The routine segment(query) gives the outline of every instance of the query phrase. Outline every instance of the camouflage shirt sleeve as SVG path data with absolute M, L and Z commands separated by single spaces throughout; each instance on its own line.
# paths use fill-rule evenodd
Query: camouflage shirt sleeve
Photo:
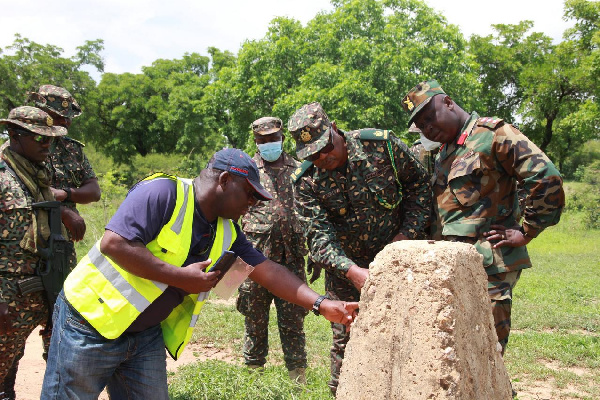
M 411 239 L 417 239 L 424 238 L 430 222 L 432 195 L 429 176 L 426 170 L 408 149 L 406 145 L 398 138 L 391 134 L 390 138 L 394 155 L 396 171 L 402 187 L 403 198 L 402 203 L 404 219 L 399 232 Z
M 349 269 L 355 262 L 348 257 L 340 245 L 335 227 L 328 219 L 328 213 L 320 204 L 317 196 L 312 187 L 313 182 L 311 176 L 303 176 L 294 186 L 295 195 L 294 200 L 297 209 L 301 220 L 306 232 L 311 232 L 307 237 L 307 241 L 310 257 L 314 262 L 323 264 L 325 268 L 343 277 Z
M 81 187 L 84 182 L 97 177 L 88 159 L 83 150 L 83 145 L 75 140 L 68 138 L 61 138 L 53 148 L 50 157 L 51 166 L 54 171 L 53 186 L 57 188 L 63 189 L 67 187 L 76 188 Z
M 561 213 L 564 207 L 565 201 L 562 178 L 556 167 L 542 151 L 522 133 L 509 124 L 504 124 L 496 132 L 492 146 L 493 153 L 504 170 L 509 174 L 516 177 L 521 184 L 522 190 L 526 194 L 523 224 L 524 231 L 528 237 L 535 237 L 546 228 L 559 222 Z

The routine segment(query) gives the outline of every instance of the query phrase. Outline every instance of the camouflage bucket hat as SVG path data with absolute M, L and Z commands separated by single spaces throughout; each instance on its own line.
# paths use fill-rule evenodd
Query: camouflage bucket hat
M 331 123 L 319 102 L 314 102 L 309 104 L 306 104 L 296 111 L 290 118 L 288 122 L 288 130 L 296 142 L 296 151 L 298 158 L 303 159 L 320 151 L 329 142 Z
M 269 135 L 278 132 L 282 130 L 282 123 L 281 119 L 274 117 L 263 117 L 256 120 L 251 124 L 251 128 L 254 134 L 261 135 Z
M 67 134 L 66 128 L 58 126 L 54 126 L 54 122 L 51 116 L 47 113 L 39 108 L 28 106 L 22 106 L 11 110 L 7 119 L 0 119 L 0 124 L 18 127 L 39 135 L 56 137 L 59 136 L 63 136 Z
M 36 106 L 48 112 L 55 113 L 63 117 L 71 119 L 81 115 L 81 108 L 70 93 L 66 89 L 51 85 L 44 85 L 39 88 L 39 91 L 30 93 L 30 99 L 35 101 Z
M 409 120 L 409 127 L 413 120 L 420 110 L 428 104 L 434 96 L 445 93 L 439 84 L 436 80 L 428 80 L 420 83 L 410 90 L 406 96 L 402 99 L 402 105 L 405 111 L 412 113 Z

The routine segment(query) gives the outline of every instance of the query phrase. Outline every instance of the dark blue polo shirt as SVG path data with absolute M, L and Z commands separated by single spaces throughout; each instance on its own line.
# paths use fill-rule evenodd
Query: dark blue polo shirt
M 157 179 L 149 181 L 143 181 L 135 185 L 129 192 L 127 196 L 106 227 L 110 231 L 114 232 L 128 240 L 141 242 L 145 245 L 154 240 L 164 225 L 168 223 L 175 207 L 176 197 L 176 182 L 169 179 Z M 181 303 L 187 292 L 179 288 L 170 286 L 128 327 L 127 332 L 139 332 L 159 323 L 167 317 L 174 307 Z M 183 266 L 206 260 L 209 255 L 214 239 L 212 232 L 216 232 L 216 220 L 212 224 L 207 221 L 196 202 L 194 211 L 191 250 Z M 266 257 L 249 243 L 236 222 L 237 237 L 230 250 L 250 265 L 255 266 L 265 261 Z

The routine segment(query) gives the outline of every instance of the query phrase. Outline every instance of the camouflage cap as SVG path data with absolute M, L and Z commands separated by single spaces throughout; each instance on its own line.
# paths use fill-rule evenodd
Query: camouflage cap
M 292 115 L 288 122 L 288 130 L 296 142 L 296 151 L 298 158 L 303 159 L 321 150 L 329 142 L 331 123 L 319 102 L 314 102 L 309 104 L 305 104 Z
M 47 112 L 55 113 L 63 117 L 71 119 L 81 115 L 81 108 L 71 94 L 66 89 L 52 85 L 42 85 L 37 92 L 31 92 L 29 95 L 30 100 L 35 101 L 36 106 Z
M 39 108 L 28 106 L 22 106 L 11 110 L 7 119 L 0 119 L 0 124 L 2 124 L 21 128 L 34 133 L 45 136 L 63 136 L 67 134 L 67 129 L 60 126 L 54 126 L 54 122 L 51 116 L 47 113 Z
M 282 130 L 282 123 L 281 119 L 274 117 L 263 117 L 256 120 L 251 124 L 251 128 L 254 134 L 261 135 L 269 135 L 278 132 Z
M 420 83 L 410 90 L 406 96 L 402 99 L 402 105 L 405 111 L 412 113 L 409 120 L 409 126 L 419 111 L 430 102 L 433 97 L 439 94 L 445 94 L 438 82 L 435 80 L 428 80 Z

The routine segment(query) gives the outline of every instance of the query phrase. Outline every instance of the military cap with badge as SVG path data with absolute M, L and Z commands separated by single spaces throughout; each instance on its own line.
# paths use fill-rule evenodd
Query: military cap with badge
M 37 141 L 42 141 L 44 137 L 59 137 L 67 134 L 66 128 L 54 125 L 54 120 L 48 113 L 38 108 L 30 106 L 22 106 L 11 110 L 7 118 L 0 120 L 0 124 L 6 125 L 18 134 L 35 135 L 39 137 L 34 139 Z
M 331 128 L 332 124 L 323 109 L 320 103 L 315 102 L 306 104 L 296 111 L 288 120 L 288 130 L 296 142 L 296 153 L 299 159 L 305 159 L 319 152 L 331 142 L 332 138 Z
M 429 80 L 420 83 L 410 90 L 406 96 L 402 99 L 402 106 L 406 112 L 411 113 L 408 125 L 410 126 L 416 116 L 431 100 L 435 96 L 441 94 L 445 94 L 439 83 L 435 80 Z
M 37 92 L 29 92 L 29 99 L 35 102 L 36 106 L 45 111 L 50 113 L 54 113 L 59 116 L 69 119 L 79 116 L 82 112 L 80 106 L 70 93 L 66 89 L 52 85 L 42 85 Z

